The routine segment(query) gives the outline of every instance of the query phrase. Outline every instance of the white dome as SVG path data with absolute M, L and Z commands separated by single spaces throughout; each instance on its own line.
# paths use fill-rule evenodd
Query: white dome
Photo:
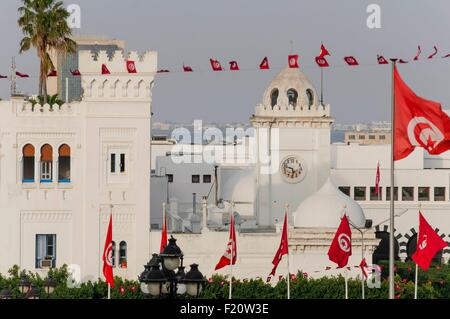
M 230 200 L 236 202 L 244 203 L 249 203 L 254 201 L 255 193 L 255 183 L 254 178 L 253 169 L 249 168 L 250 169 L 246 169 L 236 170 L 232 175 L 227 178 L 223 185 L 221 193 L 221 197 L 225 200 Z
M 297 68 L 292 68 L 286 67 L 275 77 L 265 91 L 263 97 L 262 104 L 268 106 L 272 106 L 273 103 L 272 98 L 272 94 L 277 91 L 278 95 L 275 106 L 276 105 L 285 107 L 289 105 L 288 91 L 295 92 L 297 95 L 297 99 L 296 106 L 304 108 L 308 108 L 308 104 L 316 107 L 320 104 L 314 87 L 307 77 Z
M 345 211 L 352 224 L 359 228 L 364 228 L 366 219 L 364 213 L 360 205 L 351 198 L 342 193 L 328 178 L 322 187 L 315 193 L 307 198 L 302 202 L 294 213 L 294 227 L 299 228 L 337 228 L 340 223 L 340 219 Z

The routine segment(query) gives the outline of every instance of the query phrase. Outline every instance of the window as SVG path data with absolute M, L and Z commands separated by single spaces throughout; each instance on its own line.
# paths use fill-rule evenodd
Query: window
M 203 175 L 203 183 L 211 183 L 211 175 Z
M 369 135 L 369 140 L 375 140 L 375 135 Z
M 414 187 L 402 187 L 402 201 L 413 201 L 414 199 Z
M 362 200 L 366 200 L 366 187 L 355 187 L 354 190 L 354 199 L 362 201 Z
M 314 95 L 312 90 L 311 89 L 307 89 L 306 92 L 307 97 L 308 101 L 308 108 L 311 109 L 311 107 L 314 103 Z
M 271 104 L 273 110 L 273 107 L 277 105 L 277 101 L 279 93 L 278 88 L 277 90 L 276 88 L 272 90 L 271 95 Z
M 192 175 L 192 183 L 199 183 L 200 181 L 200 175 Z
M 125 241 L 121 241 L 119 245 L 119 267 L 122 268 L 127 268 L 127 244 Z
M 120 171 L 121 173 L 125 172 L 125 155 L 126 154 L 122 153 L 120 155 Z
M 288 105 L 296 107 L 295 106 L 297 105 L 297 101 L 298 95 L 297 91 L 291 88 L 292 89 L 288 89 L 287 93 L 288 101 Z
M 116 171 L 116 155 L 115 153 L 111 153 L 110 156 L 110 171 L 111 173 L 115 173 Z
M 59 147 L 58 154 L 59 152 L 58 161 L 58 182 L 61 183 L 66 183 L 70 182 L 70 164 L 71 160 L 70 153 L 70 147 L 66 144 L 64 144 Z
M 430 199 L 430 187 L 418 187 L 418 200 L 421 201 L 429 201 Z
M 36 251 L 35 268 L 52 268 L 56 267 L 56 234 L 37 234 L 36 237 L 36 244 L 35 242 Z
M 380 135 L 379 138 L 379 140 L 385 140 L 386 138 L 386 136 L 384 135 Z
M 360 135 L 357 137 L 361 140 L 365 140 L 365 135 Z
M 22 181 L 24 183 L 30 182 L 34 182 L 35 180 L 34 176 L 35 164 L 35 149 L 33 145 L 29 144 L 28 144 L 23 147 L 22 154 L 23 156 Z
M 386 200 L 389 201 L 390 201 L 391 197 L 390 194 L 391 192 L 390 187 L 386 187 Z M 397 201 L 398 199 L 398 187 L 394 187 L 394 201 Z
M 166 175 L 168 179 L 168 183 L 173 183 L 173 174 L 166 174 Z
M 445 201 L 445 187 L 434 187 L 434 201 Z
M 378 193 L 376 193 L 376 187 L 370 187 L 370 200 L 373 201 L 381 200 L 382 198 L 382 187 L 378 187 Z
M 48 144 L 46 144 L 41 147 L 41 158 L 40 177 L 40 181 L 41 183 L 52 182 L 52 170 L 53 156 L 53 152 L 52 147 Z
M 349 135 L 349 139 L 353 140 L 357 137 L 355 135 Z
M 341 192 L 348 196 L 350 196 L 350 187 L 348 186 L 340 186 L 338 187 Z

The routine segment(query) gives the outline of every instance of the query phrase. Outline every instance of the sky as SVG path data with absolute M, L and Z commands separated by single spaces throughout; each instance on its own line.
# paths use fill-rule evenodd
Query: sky
M 148 50 L 158 51 L 158 68 L 178 71 L 157 75 L 153 92 L 153 104 L 154 120 L 190 123 L 195 119 L 224 123 L 231 122 L 246 122 L 253 113 L 255 105 L 261 101 L 262 94 L 273 78 L 287 63 L 287 56 L 291 53 L 300 54 L 300 68 L 320 91 L 320 69 L 314 64 L 322 41 L 331 53 L 329 61 L 332 66 L 324 71 L 324 98 L 337 122 L 344 123 L 390 120 L 390 67 L 376 65 L 376 54 L 411 60 L 420 44 L 424 61 L 412 62 L 398 66 L 403 78 L 418 95 L 440 102 L 444 108 L 450 108 L 450 59 L 440 59 L 440 56 L 450 53 L 450 41 L 448 35 L 450 28 L 450 2 L 446 0 L 340 0 L 276 0 L 241 1 L 235 0 L 159 0 L 66 0 L 64 5 L 77 4 L 81 7 L 81 29 L 73 30 L 76 35 L 101 35 L 125 40 L 126 51 L 135 50 L 142 52 Z M 16 57 L 17 70 L 34 76 L 38 75 L 38 62 L 35 49 L 20 55 L 18 51 L 22 34 L 17 25 L 19 0 L 1 0 L 0 5 L 0 74 L 9 74 L 12 56 Z M 209 57 L 217 58 L 225 66 L 231 60 L 237 60 L 242 72 L 210 72 Z M 366 7 L 376 3 L 380 8 L 381 28 L 368 28 Z M 37 90 L 37 78 L 18 79 L 18 89 L 33 95 Z M 354 55 L 362 66 L 352 68 L 344 66 L 343 56 Z M 9 98 L 9 80 L 0 80 L 0 98 Z M 258 65 L 264 56 L 268 57 L 272 70 L 258 71 Z M 192 66 L 197 73 L 180 73 L 182 63 Z M 440 51 L 434 60 L 426 60 L 435 44 Z

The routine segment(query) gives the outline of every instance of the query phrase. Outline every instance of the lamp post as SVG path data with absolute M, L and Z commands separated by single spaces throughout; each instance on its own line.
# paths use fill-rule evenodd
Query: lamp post
M 47 294 L 47 296 L 49 296 L 53 293 L 56 286 L 56 281 L 52 278 L 54 277 L 49 276 L 45 279 L 44 284 L 44 289 Z
M 176 239 L 171 236 L 168 244 L 164 249 L 161 254 L 153 254 L 151 260 L 144 266 L 144 270 L 138 279 L 141 283 L 141 289 L 144 294 L 151 295 L 155 297 L 174 298 L 178 295 L 186 293 L 196 298 L 200 294 L 204 280 L 203 276 L 198 269 L 198 264 L 192 264 L 189 272 L 185 273 L 183 263 L 183 253 L 176 243 Z
M 31 288 L 31 284 L 27 276 L 26 275 L 22 275 L 19 284 L 19 289 L 22 294 L 25 295 L 29 292 Z

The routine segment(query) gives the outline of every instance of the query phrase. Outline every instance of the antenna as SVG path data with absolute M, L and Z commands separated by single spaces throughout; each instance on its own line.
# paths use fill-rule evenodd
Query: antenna
M 17 95 L 16 94 L 16 69 L 15 58 L 13 55 L 12 59 L 11 68 L 10 85 L 10 92 L 11 96 Z
M 293 51 L 293 40 L 290 40 L 290 52 L 292 55 Z

